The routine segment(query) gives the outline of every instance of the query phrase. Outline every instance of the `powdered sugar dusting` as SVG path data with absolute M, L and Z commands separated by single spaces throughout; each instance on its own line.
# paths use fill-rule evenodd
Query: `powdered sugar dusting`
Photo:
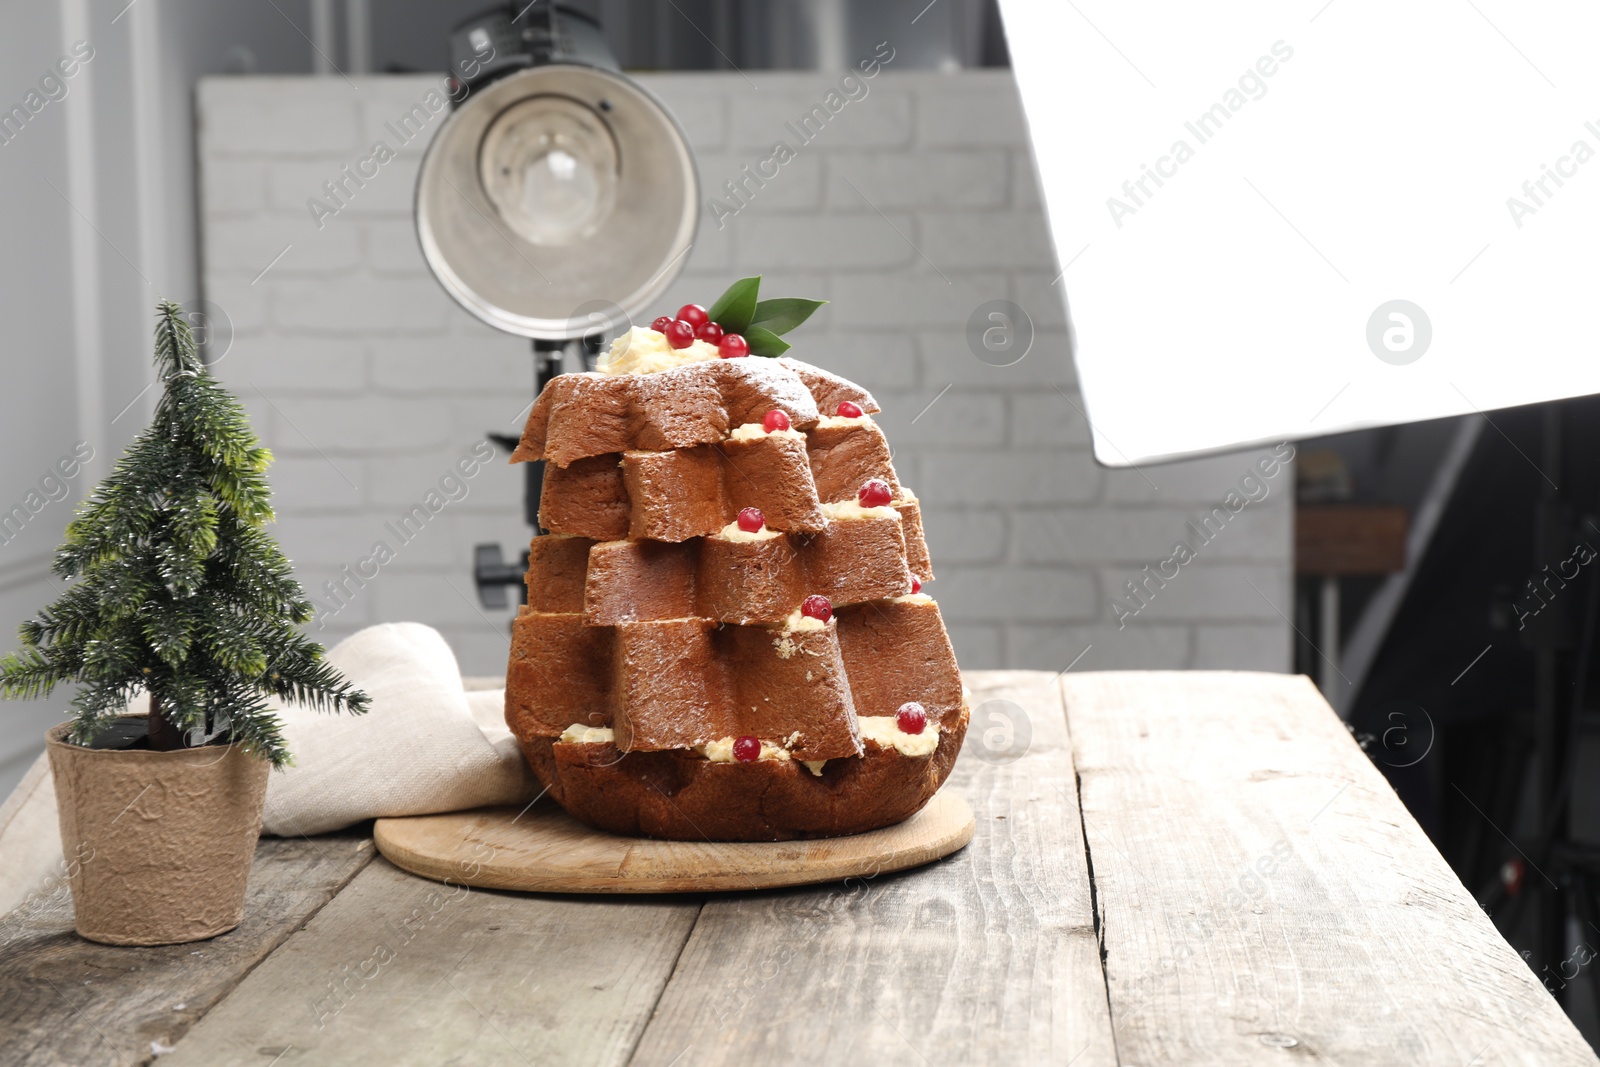
M 867 413 L 879 412 L 881 408 L 866 389 L 836 374 L 789 357 L 781 357 L 772 361 L 794 372 L 803 382 L 813 396 L 820 411 L 831 413 L 835 411 L 839 402 L 847 400 L 855 403 Z
M 776 359 L 760 357 L 748 357 L 744 359 L 722 361 L 719 365 L 725 381 L 731 384 L 738 379 L 743 379 L 745 387 L 771 398 L 774 402 L 771 406 L 786 410 L 796 425 L 809 425 L 821 417 L 817 401 L 801 376 L 791 367 Z

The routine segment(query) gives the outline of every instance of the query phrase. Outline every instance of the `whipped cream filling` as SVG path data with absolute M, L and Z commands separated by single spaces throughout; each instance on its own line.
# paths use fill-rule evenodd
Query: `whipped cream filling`
M 697 746 L 696 750 L 712 763 L 728 763 L 735 762 L 733 748 L 736 738 L 726 737 Z M 758 760 L 774 760 L 780 762 L 788 762 L 791 758 L 790 752 L 785 748 L 762 740 L 760 753 Z
M 825 621 L 803 614 L 798 607 L 785 620 L 784 628 L 786 632 L 811 632 L 824 629 L 826 625 Z
M 757 440 L 768 437 L 776 437 L 805 441 L 805 435 L 799 431 L 792 428 L 783 430 L 767 431 L 761 423 L 745 423 L 734 429 L 730 434 L 729 440 L 736 441 L 744 441 Z
M 761 530 L 750 532 L 741 529 L 736 520 L 720 529 L 715 536 L 728 541 L 737 542 L 755 542 L 768 540 L 781 536 L 779 531 L 772 530 L 764 526 Z
M 858 720 L 860 735 L 863 741 L 872 740 L 884 747 L 893 747 L 903 755 L 917 757 L 931 755 L 937 747 L 939 739 L 939 726 L 930 720 L 920 734 L 909 734 L 899 729 L 896 716 L 860 716 Z
M 878 518 L 899 519 L 899 514 L 894 507 L 887 505 L 876 507 L 865 507 L 857 500 L 850 500 L 821 504 L 821 510 L 827 519 L 835 521 L 847 521 Z
M 564 730 L 557 740 L 561 743 L 614 743 L 614 729 L 607 727 L 590 727 L 576 722 Z M 735 737 L 727 737 L 696 746 L 694 750 L 712 762 L 735 762 L 733 748 Z M 759 760 L 786 762 L 792 759 L 788 748 L 763 741 Z M 795 734 L 789 739 L 790 743 L 797 742 L 799 735 Z M 813 773 L 820 774 L 821 763 L 819 761 Z
M 650 374 L 697 362 L 720 358 L 717 347 L 697 339 L 684 349 L 673 349 L 662 332 L 645 327 L 636 326 L 616 338 L 608 351 L 597 362 L 597 371 L 606 374 L 623 374 L 627 373 Z
M 928 594 L 919 592 L 890 598 L 890 602 L 910 604 L 929 604 L 933 603 L 933 598 Z
M 858 718 L 859 732 L 863 740 L 872 740 L 884 747 L 892 747 L 906 756 L 927 756 L 937 748 L 939 729 L 936 723 L 929 722 L 921 734 L 911 735 L 900 730 L 895 716 L 863 716 Z M 559 743 L 614 743 L 614 729 L 607 727 L 591 727 L 575 723 L 565 729 L 558 739 Z M 737 762 L 732 750 L 736 738 L 726 737 L 697 746 L 694 750 L 711 762 L 722 763 Z M 787 762 L 793 759 L 788 748 L 762 740 L 762 747 L 758 760 Z M 827 760 L 800 761 L 812 775 L 820 777 Z M 794 743 L 798 738 L 792 735 L 789 743 Z
M 606 727 L 591 727 L 580 724 L 571 724 L 558 738 L 559 743 L 614 743 L 614 729 Z
M 826 415 L 820 418 L 817 424 L 817 428 L 831 428 L 860 427 L 874 424 L 870 415 L 864 414 L 857 417 L 843 417 L 835 415 Z

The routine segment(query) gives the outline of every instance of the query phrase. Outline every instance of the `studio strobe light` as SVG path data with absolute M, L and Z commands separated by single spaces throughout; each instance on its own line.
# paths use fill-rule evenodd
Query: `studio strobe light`
M 574 357 L 575 366 L 596 352 L 605 335 L 625 328 L 659 298 L 680 271 L 698 224 L 698 183 L 692 151 L 678 123 L 658 100 L 620 72 L 592 19 L 542 0 L 520 11 L 498 8 L 461 24 L 451 37 L 451 69 L 460 82 L 459 104 L 426 151 L 418 180 L 414 217 L 424 258 L 440 285 L 466 310 L 498 330 L 533 339 L 536 393 Z M 475 549 L 475 577 L 485 606 L 506 607 L 508 586 L 521 586 L 523 568 L 506 563 L 497 544 Z M 536 530 L 543 464 L 527 466 L 525 517 Z

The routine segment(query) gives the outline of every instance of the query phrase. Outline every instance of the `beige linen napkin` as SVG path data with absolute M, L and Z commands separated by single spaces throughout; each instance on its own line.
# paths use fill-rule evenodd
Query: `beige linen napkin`
M 452 651 L 437 630 L 415 622 L 369 626 L 329 650 L 326 659 L 372 698 L 372 710 L 364 716 L 325 713 L 294 705 L 277 708 L 295 765 L 273 774 L 268 787 L 263 832 L 283 837 L 337 830 L 368 818 L 432 813 L 529 800 L 539 792 L 499 712 L 501 690 L 474 693 L 470 702 Z M 487 733 L 478 716 L 494 731 Z

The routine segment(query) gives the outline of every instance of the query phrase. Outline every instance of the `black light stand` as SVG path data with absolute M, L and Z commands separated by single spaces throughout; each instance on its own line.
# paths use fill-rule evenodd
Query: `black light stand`
M 535 397 L 561 372 L 592 368 L 603 335 L 629 328 L 629 313 L 651 305 L 673 281 L 695 232 L 699 213 L 698 179 L 688 138 L 666 107 L 621 71 L 595 18 L 557 0 L 503 1 L 454 27 L 449 38 L 452 113 L 430 142 L 419 173 L 414 211 L 421 250 L 434 277 L 463 308 L 497 330 L 533 339 Z M 497 544 L 474 545 L 474 579 L 484 608 L 509 608 L 508 586 L 522 588 L 528 558 L 511 564 Z M 530 462 L 524 474 L 524 517 L 536 537 L 544 465 Z M 491 432 L 489 439 L 510 453 L 517 447 L 516 437 Z M 497 258 L 505 245 L 518 252 L 510 266 Z M 657 223 L 664 217 L 676 225 L 640 227 L 641 218 Z
M 517 603 L 526 603 L 525 577 L 530 555 L 526 550 L 520 555 L 520 565 L 507 563 L 499 543 L 480 543 L 474 547 L 474 579 L 482 605 L 486 608 L 502 610 L 510 606 L 508 587 L 518 587 L 521 592 Z M 577 369 L 591 370 L 602 342 L 602 335 L 596 334 L 574 341 L 554 341 L 535 339 L 533 343 L 536 399 L 555 376 L 565 372 L 569 354 L 579 363 Z M 536 537 L 547 533 L 540 525 L 538 516 L 543 484 L 544 461 L 535 461 L 524 465 L 524 518 Z M 491 432 L 488 438 L 509 454 L 517 447 L 519 437 Z
M 1552 843 L 1569 839 L 1565 799 L 1559 795 L 1561 774 L 1568 752 L 1562 743 L 1564 714 L 1559 695 L 1562 654 L 1575 647 L 1570 597 L 1555 596 L 1527 627 L 1526 640 L 1534 655 L 1532 800 L 1535 825 L 1541 829 L 1541 861 L 1549 854 Z M 1534 568 L 1570 553 L 1575 530 L 1570 511 L 1557 486 L 1562 479 L 1561 413 L 1559 404 L 1547 404 L 1543 412 L 1540 468 L 1545 474 L 1534 527 Z M 1535 959 L 1553 963 L 1565 956 L 1566 878 L 1554 872 L 1559 888 L 1552 888 L 1540 878 L 1530 901 Z
M 1534 655 L 1531 721 L 1532 758 L 1513 771 L 1514 795 L 1528 795 L 1536 837 L 1529 847 L 1531 869 L 1522 880 L 1521 897 L 1529 918 L 1530 965 L 1559 1003 L 1566 1001 L 1567 924 L 1570 911 L 1585 924 L 1600 924 L 1596 895 L 1600 888 L 1600 847 L 1575 840 L 1571 814 L 1588 677 L 1591 670 L 1600 597 L 1600 571 L 1592 570 L 1568 584 L 1583 583 L 1581 598 L 1577 589 L 1563 596 L 1549 588 L 1550 561 L 1568 558 L 1577 543 L 1596 537 L 1594 517 L 1580 519 L 1563 489 L 1570 473 L 1564 470 L 1562 405 L 1553 402 L 1543 407 L 1539 469 L 1544 482 L 1535 514 L 1532 586 L 1543 571 L 1546 591 L 1553 594 L 1526 626 L 1523 643 Z M 1600 1009 L 1600 983 L 1591 979 L 1591 988 Z M 1516 746 L 1507 746 L 1508 758 L 1515 758 Z M 1505 928 L 1508 934 L 1517 923 L 1513 916 Z

